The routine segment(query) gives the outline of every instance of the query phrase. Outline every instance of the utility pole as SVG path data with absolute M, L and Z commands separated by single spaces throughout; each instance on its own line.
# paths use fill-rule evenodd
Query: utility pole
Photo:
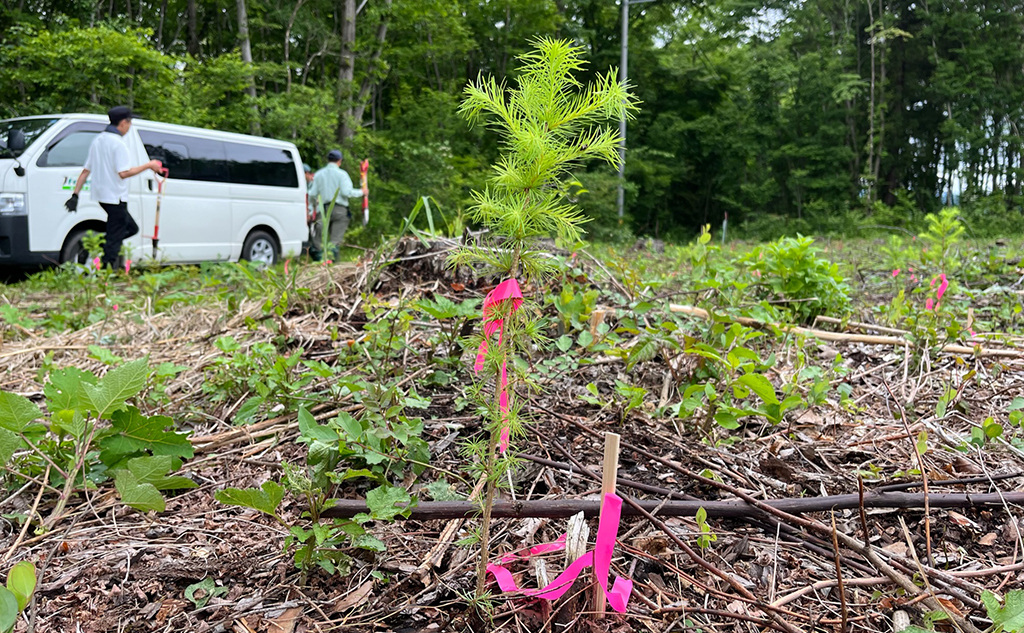
M 617 194 L 617 208 L 619 223 L 622 224 L 624 215 L 624 188 L 626 141 L 626 112 L 622 113 L 619 124 L 620 143 L 619 152 L 619 178 Z M 619 72 L 620 82 L 625 86 L 628 80 L 628 46 L 629 24 L 629 8 L 630 0 L 620 0 L 622 10 L 621 25 L 621 56 Z
M 638 4 L 654 1 L 652 0 L 619 0 L 621 4 L 621 55 L 619 73 L 620 82 L 625 86 L 628 81 L 628 47 L 629 25 L 629 5 Z M 617 194 L 617 210 L 620 224 L 622 224 L 624 215 L 624 189 L 626 142 L 626 113 L 624 112 L 619 123 L 620 142 L 619 153 L 620 160 L 618 176 L 619 180 Z

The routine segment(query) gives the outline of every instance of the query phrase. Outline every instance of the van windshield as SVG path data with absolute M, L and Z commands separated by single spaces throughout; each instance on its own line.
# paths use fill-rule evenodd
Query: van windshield
M 9 133 L 12 129 L 19 129 L 24 133 L 25 141 L 25 149 L 16 154 L 10 150 L 5 148 L 0 150 L 0 158 L 7 157 L 13 157 L 21 154 L 30 147 L 36 139 L 58 120 L 55 118 L 25 118 L 23 119 L 12 119 L 0 121 L 0 139 L 7 141 Z

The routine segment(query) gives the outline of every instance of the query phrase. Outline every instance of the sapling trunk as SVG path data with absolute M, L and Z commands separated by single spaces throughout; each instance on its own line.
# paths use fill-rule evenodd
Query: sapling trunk
M 498 427 L 492 427 L 485 462 L 485 475 L 487 479 L 481 525 L 480 539 L 481 551 L 477 566 L 477 577 L 476 596 L 479 600 L 485 593 L 486 570 L 489 559 L 489 548 L 490 526 L 495 496 L 496 482 L 495 466 L 496 458 L 496 450 L 500 436 L 500 428 L 505 423 L 504 414 L 499 405 L 497 409 Z M 495 374 L 496 394 L 500 400 L 501 391 L 513 391 L 512 386 L 515 380 L 510 380 L 508 386 L 502 386 L 502 374 L 501 365 L 509 360 L 510 351 L 509 337 L 505 336 L 501 338 L 499 349 L 501 362 L 496 367 Z M 518 265 L 521 247 L 517 247 L 514 252 L 510 278 L 515 278 L 518 274 Z M 510 319 L 511 313 L 503 318 Z

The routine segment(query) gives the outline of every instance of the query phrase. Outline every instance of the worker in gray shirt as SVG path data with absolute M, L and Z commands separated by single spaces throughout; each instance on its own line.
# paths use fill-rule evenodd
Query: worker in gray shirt
M 336 257 L 350 221 L 349 200 L 361 198 L 368 193 L 368 189 L 355 189 L 348 173 L 340 168 L 343 157 L 341 150 L 334 149 L 329 152 L 327 158 L 328 164 L 316 172 L 311 186 L 308 192 L 310 199 L 317 198 L 321 212 L 318 221 L 322 223 L 320 230 L 327 234 L 333 253 L 325 254 L 332 258 Z M 330 212 L 329 225 L 327 217 Z

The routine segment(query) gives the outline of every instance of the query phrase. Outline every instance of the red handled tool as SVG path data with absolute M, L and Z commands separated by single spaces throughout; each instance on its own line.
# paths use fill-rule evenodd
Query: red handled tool
M 360 165 L 361 187 L 364 191 L 363 204 L 363 226 L 367 226 L 369 217 L 368 204 L 368 192 L 366 192 L 368 179 L 367 178 L 369 163 L 369 159 L 364 159 Z
M 152 237 L 152 259 L 157 259 L 159 236 L 160 213 L 164 184 L 169 177 L 169 171 L 166 167 L 159 170 L 163 177 L 157 177 L 157 195 L 155 211 L 154 229 Z

